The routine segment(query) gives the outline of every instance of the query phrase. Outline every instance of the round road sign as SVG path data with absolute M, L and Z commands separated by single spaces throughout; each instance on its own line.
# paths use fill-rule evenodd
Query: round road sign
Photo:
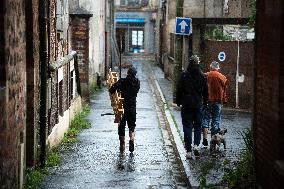
M 220 52 L 218 55 L 218 57 L 219 61 L 223 62 L 224 60 L 225 62 L 226 56 L 225 52 Z

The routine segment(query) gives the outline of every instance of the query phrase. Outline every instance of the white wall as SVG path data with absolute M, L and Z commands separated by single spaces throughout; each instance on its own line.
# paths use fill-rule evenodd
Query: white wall
M 64 133 L 67 132 L 67 131 L 71 124 L 71 121 L 78 112 L 80 112 L 80 111 L 82 107 L 81 97 L 77 96 L 79 97 L 76 97 L 69 109 L 64 112 L 63 116 L 59 116 L 59 123 L 54 126 L 50 135 L 48 136 L 47 141 L 48 147 L 51 148 L 55 147 L 60 143 L 64 136 Z

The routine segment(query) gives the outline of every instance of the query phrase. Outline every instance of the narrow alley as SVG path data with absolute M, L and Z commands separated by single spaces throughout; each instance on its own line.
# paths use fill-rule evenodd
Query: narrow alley
M 265 188 L 278 189 L 284 186 L 284 124 L 283 49 L 284 1 L 254 0 L 231 1 L 227 0 L 210 1 L 189 0 L 12 0 L 0 0 L 0 189 L 75 189 L 128 188 L 132 189 L 179 188 L 261 189 Z M 124 103 L 118 94 L 111 100 L 107 89 L 120 77 L 126 77 L 129 66 L 134 66 L 138 71 L 137 75 L 141 84 L 136 106 L 134 100 L 139 84 L 135 78 L 135 90 L 123 91 Z M 129 151 L 128 127 L 126 130 L 125 152 L 121 153 L 119 147 L 124 148 L 124 136 L 118 137 L 118 125 L 120 113 L 125 111 L 128 119 L 134 118 L 133 107 L 137 107 L 135 148 L 133 154 L 133 140 Z M 196 117 L 191 110 L 198 111 L 199 120 L 188 120 L 198 127 L 193 128 L 195 143 L 190 154 L 191 124 L 187 124 L 187 118 Z M 200 128 L 199 123 L 207 120 L 211 116 L 211 130 Z M 109 69 L 118 73 L 115 79 L 109 77 Z M 200 67 L 205 76 L 199 71 L 190 73 L 193 67 Z M 203 79 L 202 83 L 190 80 L 195 76 Z M 135 75 L 136 71 L 131 69 L 131 79 Z M 183 81 L 183 76 L 188 79 L 189 83 Z
M 91 112 L 88 118 L 92 124 L 92 128 L 83 131 L 79 137 L 78 143 L 74 145 L 70 150 L 62 152 L 62 162 L 59 166 L 52 169 L 50 174 L 45 180 L 41 187 L 46 189 L 51 188 L 107 188 L 186 188 L 186 181 L 174 158 L 173 150 L 169 150 L 171 145 L 167 138 L 163 138 L 163 128 L 159 127 L 160 125 L 156 111 L 155 104 L 157 100 L 152 91 L 148 78 L 149 74 L 146 61 L 137 61 L 132 64 L 138 69 L 138 78 L 140 79 L 141 85 L 137 100 L 137 122 L 135 150 L 133 154 L 128 151 L 128 142 L 126 146 L 126 151 L 123 155 L 119 151 L 119 142 L 117 132 L 117 126 L 113 121 L 115 116 L 101 116 L 101 114 L 112 112 L 109 96 L 107 89 L 104 87 L 92 97 L 91 104 Z M 126 141 L 128 141 L 128 133 L 126 129 Z M 121 74 L 125 76 L 125 69 Z
M 154 61 L 146 60 L 145 57 L 131 58 L 127 61 L 132 63 L 134 67 L 138 69 L 138 77 L 141 82 L 141 88 L 138 94 L 137 101 L 137 123 L 135 149 L 134 153 L 128 152 L 128 142 L 126 146 L 126 152 L 122 154 L 119 151 L 119 142 L 117 132 L 117 126 L 114 122 L 114 115 L 104 115 L 113 111 L 110 103 L 109 94 L 105 86 L 93 95 L 91 101 L 91 112 L 87 119 L 92 123 L 92 128 L 83 131 L 79 137 L 78 143 L 72 146 L 71 149 L 63 150 L 61 154 L 63 162 L 60 165 L 51 169 L 51 173 L 44 181 L 40 188 L 135 188 L 186 188 L 190 187 L 195 188 L 199 185 L 198 181 L 200 168 L 211 159 L 219 159 L 219 163 L 228 160 L 236 161 L 239 157 L 241 150 L 245 147 L 240 133 L 251 126 L 251 114 L 246 112 L 240 112 L 227 109 L 224 110 L 223 121 L 222 127 L 228 129 L 227 140 L 228 146 L 226 151 L 222 150 L 218 157 L 210 156 L 208 149 L 201 149 L 202 155 L 200 159 L 192 160 L 185 159 L 185 150 L 183 146 L 183 138 L 181 118 L 179 109 L 172 105 L 172 97 L 171 82 L 165 78 L 160 68 L 155 65 Z M 212 184 L 217 184 L 222 181 L 224 172 L 216 170 L 207 176 L 208 182 Z M 122 76 L 125 77 L 127 69 L 122 69 Z M 128 133 L 126 129 L 126 141 L 128 141 Z

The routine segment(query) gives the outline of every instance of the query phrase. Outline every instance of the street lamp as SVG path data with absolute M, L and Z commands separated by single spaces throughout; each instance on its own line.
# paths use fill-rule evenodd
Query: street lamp
M 122 57 L 122 32 L 120 32 L 119 37 L 120 37 L 119 52 L 119 78 L 121 78 L 121 65 L 122 59 L 121 61 Z

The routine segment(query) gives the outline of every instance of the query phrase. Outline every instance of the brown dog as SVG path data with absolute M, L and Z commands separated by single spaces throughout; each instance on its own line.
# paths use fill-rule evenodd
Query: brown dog
M 215 151 L 217 150 L 217 146 L 220 147 L 220 146 L 223 142 L 224 148 L 225 150 L 226 148 L 225 132 L 226 133 L 227 133 L 227 129 L 226 129 L 219 131 L 219 132 L 211 137 L 210 146 L 210 151 Z

